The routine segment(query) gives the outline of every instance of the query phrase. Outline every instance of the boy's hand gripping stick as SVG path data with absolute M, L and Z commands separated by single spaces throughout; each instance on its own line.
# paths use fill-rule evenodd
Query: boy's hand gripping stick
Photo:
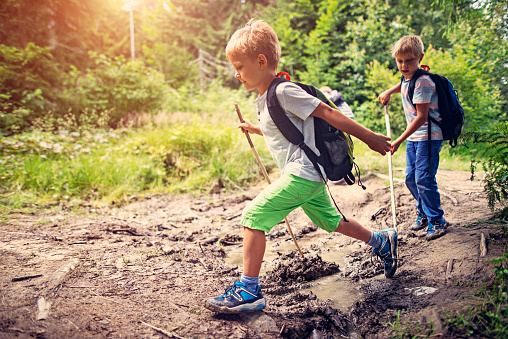
M 245 134 L 251 148 L 252 152 L 253 152 L 257 162 L 262 171 L 265 178 L 269 185 L 270 183 L 271 185 L 271 181 L 263 164 L 260 158 L 258 153 L 255 148 L 253 144 L 248 131 L 244 130 L 244 134 Z M 303 258 L 304 256 L 294 236 L 291 228 L 287 219 L 288 218 L 284 218 L 288 230 L 293 240 L 298 251 L 302 257 Z M 243 124 L 244 120 L 239 108 L 238 104 L 235 103 L 234 105 L 240 121 Z

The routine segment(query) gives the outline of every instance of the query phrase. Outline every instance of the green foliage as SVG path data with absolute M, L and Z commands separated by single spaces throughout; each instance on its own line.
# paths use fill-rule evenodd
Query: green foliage
M 484 285 L 483 288 L 477 291 L 476 295 L 481 298 L 482 302 L 471 307 L 467 313 L 457 312 L 446 314 L 445 321 L 451 326 L 461 329 L 467 337 L 475 337 L 504 338 L 508 337 L 508 310 L 507 306 L 508 302 L 508 246 L 504 256 L 491 260 L 494 265 L 493 270 L 495 275 L 494 280 L 491 285 Z
M 165 111 L 174 112 L 184 112 L 205 113 L 214 114 L 216 118 L 226 117 L 229 121 L 237 119 L 234 113 L 234 103 L 238 103 L 241 109 L 255 109 L 254 103 L 256 92 L 247 93 L 243 87 L 236 90 L 232 90 L 224 87 L 218 82 L 214 82 L 209 86 L 207 91 L 201 92 L 197 84 L 191 85 L 183 86 L 177 91 L 171 91 L 168 96 L 166 101 L 163 107 Z M 224 112 L 233 112 L 229 115 L 225 115 Z
M 429 45 L 422 63 L 430 66 L 430 71 L 436 73 L 446 76 L 452 83 L 457 91 L 466 115 L 464 130 L 465 132 L 479 129 L 485 127 L 485 121 L 493 121 L 500 113 L 500 103 L 499 90 L 496 85 L 492 84 L 489 77 L 483 71 L 483 67 L 478 67 L 477 63 L 481 62 L 474 55 L 474 50 L 467 48 L 470 46 L 462 46 L 457 44 L 449 51 L 436 50 Z
M 378 100 L 378 95 L 382 92 L 390 88 L 400 81 L 400 76 L 394 71 L 388 68 L 388 62 L 382 64 L 376 60 L 368 65 L 368 71 L 366 77 L 366 87 L 365 94 L 369 101 L 367 101 L 355 109 L 355 117 L 361 123 L 374 131 L 381 133 L 386 134 L 386 127 L 384 113 L 384 109 Z M 390 125 L 392 132 L 392 140 L 395 140 L 395 136 L 400 135 L 405 129 L 407 125 L 406 119 L 402 107 L 400 95 L 392 95 L 391 99 L 388 105 L 388 110 L 390 118 Z
M 261 174 L 243 134 L 236 128 L 237 118 L 232 101 L 228 101 L 232 108 L 218 116 L 176 113 L 176 121 L 136 130 L 122 130 L 116 131 L 83 129 L 79 132 L 65 132 L 60 129 L 57 133 L 34 131 L 0 139 L 0 201 L 7 206 L 31 203 L 79 202 L 84 201 L 95 204 L 127 201 L 129 196 L 151 193 L 184 192 L 207 192 L 241 188 L 250 183 L 261 179 Z M 253 137 L 260 155 L 269 171 L 275 167 L 263 142 Z M 247 107 L 244 116 L 254 119 L 256 115 L 250 116 Z M 71 119 L 69 125 L 75 124 Z
M 24 49 L 0 45 L 0 134 L 11 134 L 29 126 L 31 120 L 42 115 L 44 111 L 51 108 L 51 103 L 58 97 L 54 84 L 60 82 L 62 75 L 58 70 L 57 66 L 49 49 L 38 46 L 29 42 Z
M 168 88 L 164 82 L 163 74 L 145 66 L 141 61 L 127 61 L 122 57 L 111 58 L 91 52 L 91 56 L 95 61 L 96 67 L 88 70 L 82 77 L 76 69 L 72 75 L 77 79 L 76 87 L 68 89 L 67 100 L 73 100 L 79 111 L 87 110 L 110 111 L 110 125 L 115 126 L 130 113 L 156 113 L 161 106 Z
M 387 322 L 386 324 L 390 325 L 393 329 L 393 333 L 390 337 L 394 339 L 397 338 L 403 339 L 404 338 L 418 338 L 418 334 L 420 330 L 418 322 L 410 322 L 403 324 L 401 320 L 401 310 L 397 310 L 396 320 L 393 322 Z
M 303 0 L 299 1 L 277 1 L 277 7 L 272 12 L 269 8 L 263 12 L 263 17 L 272 24 L 281 42 L 282 54 L 280 69 L 287 71 L 297 80 L 318 86 L 327 85 L 342 92 L 349 103 L 357 101 L 361 103 L 365 101 L 365 75 L 368 63 L 377 60 L 382 64 L 392 59 L 388 51 L 391 45 L 402 36 L 408 34 L 427 34 L 430 43 L 435 43 L 441 46 L 447 46 L 441 36 L 443 32 L 445 19 L 441 14 L 431 10 L 432 1 L 421 1 L 416 4 L 411 1 L 389 2 L 382 0 L 332 1 Z
M 166 179 L 171 191 L 181 192 L 200 191 L 210 192 L 224 188 L 240 188 L 255 177 L 259 171 L 246 146 L 246 142 L 240 138 L 239 130 L 217 126 L 212 127 L 207 124 L 199 124 L 197 117 L 193 124 L 175 124 L 166 128 L 150 130 L 136 136 L 128 146 L 137 154 L 146 154 L 157 164 L 164 169 L 167 175 Z M 245 147 L 241 147 L 243 143 Z
M 479 149 L 486 154 L 486 160 L 478 160 L 473 158 L 471 165 L 471 169 L 473 176 L 477 165 L 479 162 L 486 173 L 484 188 L 487 198 L 489 206 L 493 211 L 497 203 L 504 205 L 508 199 L 508 122 L 504 121 L 490 126 L 478 132 L 469 132 L 463 138 L 470 141 L 476 146 L 479 144 L 485 146 Z

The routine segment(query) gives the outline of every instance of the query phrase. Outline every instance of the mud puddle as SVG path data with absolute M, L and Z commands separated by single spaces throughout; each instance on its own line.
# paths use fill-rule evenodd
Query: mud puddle
M 333 242 L 328 241 L 326 244 L 321 244 L 319 257 L 325 265 L 331 265 L 336 266 L 339 272 L 330 275 L 313 277 L 314 279 L 310 284 L 300 291 L 304 294 L 313 294 L 321 301 L 331 301 L 330 306 L 345 313 L 358 301 L 362 299 L 364 295 L 360 290 L 359 284 L 348 279 L 345 279 L 344 270 L 348 262 L 347 258 L 358 246 L 341 247 L 337 249 L 337 245 Z M 295 245 L 291 238 L 277 242 L 268 240 L 260 276 L 264 276 L 269 272 L 277 269 L 277 263 L 283 253 L 290 253 L 295 251 Z M 225 260 L 228 266 L 232 268 L 237 268 L 241 273 L 243 265 L 243 247 L 240 245 L 226 251 L 226 256 Z M 313 256 L 308 249 L 312 248 L 322 237 L 319 235 L 313 235 L 297 240 L 299 246 L 308 252 L 305 256 Z M 296 259 L 302 259 L 301 255 L 297 255 Z M 326 270 L 321 273 L 326 274 Z M 269 279 L 265 279 L 269 283 Z

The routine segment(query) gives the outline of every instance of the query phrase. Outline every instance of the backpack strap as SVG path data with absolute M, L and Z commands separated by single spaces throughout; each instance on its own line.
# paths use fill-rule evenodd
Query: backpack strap
M 413 99 L 415 87 L 415 84 L 418 78 L 423 75 L 428 75 L 431 73 L 421 68 L 419 68 L 414 74 L 410 80 L 409 82 L 408 93 L 410 100 L 411 104 L 416 107 L 413 103 Z M 404 80 L 404 76 L 402 74 L 401 79 L 401 85 Z
M 315 152 L 310 149 L 304 141 L 304 137 L 302 133 L 292 122 L 282 109 L 276 95 L 276 89 L 278 84 L 289 81 L 283 78 L 275 78 L 269 86 L 267 93 L 267 105 L 270 116 L 279 130 L 288 141 L 300 147 L 311 161 L 324 182 L 326 183 L 323 173 L 318 163 L 319 158 Z M 312 91 L 313 87 L 297 83 L 295 83 L 312 95 L 309 91 Z M 316 96 L 315 90 L 314 88 L 314 96 Z
M 326 186 L 330 197 L 338 211 L 346 222 L 348 222 L 348 220 L 340 210 L 332 195 L 322 171 L 318 163 L 319 157 L 305 144 L 303 135 L 291 121 L 281 107 L 276 95 L 276 88 L 280 83 L 290 81 L 286 79 L 277 77 L 270 83 L 267 93 L 267 105 L 270 116 L 279 130 L 288 141 L 299 146 L 305 153 L 310 160 Z M 294 82 L 312 96 L 318 97 L 317 91 L 314 87 Z M 348 179 L 350 183 L 352 179 Z
M 408 91 L 408 95 L 410 99 L 411 104 L 416 108 L 416 106 L 413 102 L 414 92 L 415 88 L 415 84 L 418 78 L 423 75 L 430 75 L 431 73 L 421 68 L 419 68 L 412 77 L 409 82 Z M 431 115 L 429 113 L 428 115 L 427 121 L 428 125 L 428 131 L 427 129 L 428 137 L 427 139 L 428 143 L 428 159 L 429 171 L 432 176 L 431 150 L 431 118 L 434 122 L 435 120 L 429 116 Z M 404 76 L 402 74 L 401 79 L 401 85 L 404 80 Z

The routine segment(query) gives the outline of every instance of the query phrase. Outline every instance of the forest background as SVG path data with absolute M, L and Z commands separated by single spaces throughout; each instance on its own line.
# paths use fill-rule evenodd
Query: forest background
M 233 102 L 239 103 L 245 115 L 255 119 L 253 101 L 255 93 L 247 93 L 234 77 L 234 71 L 225 58 L 224 48 L 232 33 L 252 18 L 261 18 L 273 26 L 281 41 L 282 55 L 279 70 L 287 71 L 293 80 L 338 89 L 352 107 L 357 121 L 376 131 L 386 133 L 383 113 L 376 96 L 400 80 L 389 48 L 403 35 L 419 34 L 427 47 L 423 61 L 434 72 L 447 76 L 454 84 L 467 115 L 460 148 L 445 147 L 443 165 L 475 170 L 478 165 L 488 173 L 485 184 L 490 206 L 503 205 L 507 199 L 508 41 L 508 2 L 504 0 L 467 1 L 463 0 L 365 0 L 359 1 L 325 0 L 236 0 L 4 0 L 0 5 L 0 188 L 3 209 L 34 205 L 84 202 L 95 204 L 127 201 L 130 196 L 156 192 L 216 191 L 241 188 L 260 179 L 260 174 L 241 133 L 237 133 Z M 399 99 L 390 102 L 392 132 L 395 138 L 406 126 Z M 387 162 L 368 153 L 361 163 L 368 170 L 384 170 Z M 260 152 L 270 172 L 276 168 L 260 142 Z M 403 150 L 394 159 L 396 166 L 404 166 Z M 357 155 L 366 154 L 366 147 L 357 141 Z
M 452 148 L 445 144 L 441 153 L 440 169 L 481 171 L 488 205 L 498 212 L 499 228 L 507 233 L 508 165 L 508 0 L 252 0 L 2 0 L 0 4 L 0 226 L 6 225 L 13 216 L 52 208 L 86 214 L 106 206 L 119 206 L 147 195 L 170 193 L 214 193 L 241 189 L 263 181 L 261 173 L 243 135 L 236 127 L 238 121 L 233 104 L 238 103 L 245 117 L 255 120 L 254 93 L 248 93 L 234 77 L 234 70 L 225 57 L 224 48 L 232 33 L 252 18 L 263 19 L 273 26 L 281 41 L 282 55 L 279 70 L 288 72 L 293 80 L 339 90 L 352 107 L 357 121 L 377 132 L 386 133 L 382 107 L 377 100 L 378 94 L 401 80 L 389 49 L 399 38 L 408 34 L 420 34 L 426 47 L 423 63 L 451 80 L 466 112 L 466 121 L 458 148 Z M 479 294 L 485 302 L 464 316 L 459 315 L 451 322 L 471 333 L 483 333 L 490 337 L 506 338 L 507 321 L 508 251 L 495 261 L 496 282 Z M 355 157 L 363 172 L 387 173 L 387 159 L 371 152 L 360 140 L 355 140 Z M 393 139 L 402 133 L 406 124 L 400 101 L 394 98 L 389 107 Z M 276 167 L 260 138 L 252 138 L 270 175 L 277 176 Z M 393 156 L 395 175 L 403 179 L 405 160 L 404 144 Z

